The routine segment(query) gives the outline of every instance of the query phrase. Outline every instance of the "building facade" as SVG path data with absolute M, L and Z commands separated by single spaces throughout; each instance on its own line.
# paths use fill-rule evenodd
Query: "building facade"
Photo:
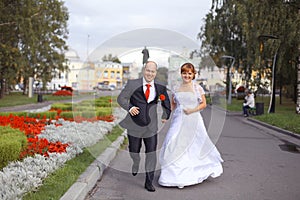
M 110 62 L 99 62 L 95 63 L 95 71 L 94 78 L 97 86 L 105 85 L 112 86 L 116 88 L 121 88 L 122 86 L 123 68 L 122 64 L 118 63 Z

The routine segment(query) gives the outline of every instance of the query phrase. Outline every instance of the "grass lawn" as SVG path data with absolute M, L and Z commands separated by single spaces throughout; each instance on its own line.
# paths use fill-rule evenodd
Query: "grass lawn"
M 38 95 L 36 94 L 34 94 L 32 98 L 29 98 L 28 95 L 23 95 L 22 92 L 11 92 L 11 93 L 4 96 L 4 98 L 0 99 L 0 107 L 7 107 L 21 105 L 28 104 L 32 104 L 37 103 Z M 90 96 L 94 94 L 93 92 L 76 94 L 78 93 L 75 92 L 77 91 L 73 92 L 73 96 L 54 96 L 51 94 L 42 94 L 42 97 L 43 101 L 52 101 L 71 100 L 75 100 L 80 99 L 83 97 L 85 97 Z
M 98 156 L 115 140 L 124 132 L 119 126 L 115 126 L 111 133 L 107 134 L 107 140 L 101 140 L 95 145 L 84 150 L 84 152 L 66 163 L 65 166 L 59 169 L 45 179 L 43 185 L 35 192 L 31 192 L 25 195 L 22 199 L 25 200 L 43 200 L 48 199 L 55 200 L 59 200 L 72 185 L 76 182 L 78 178 L 86 169 L 96 158 Z
M 261 121 L 290 131 L 295 133 L 300 134 L 300 115 L 295 112 L 296 108 L 296 104 L 290 99 L 282 97 L 282 104 L 280 104 L 280 102 L 279 97 L 276 97 L 275 106 L 275 113 L 268 113 L 268 109 L 270 101 L 270 97 L 264 96 L 265 97 L 259 96 L 257 96 L 255 100 L 257 104 L 258 103 L 264 103 L 264 113 L 263 115 L 253 116 L 253 118 Z M 220 105 L 224 108 L 229 111 L 233 111 L 240 112 L 242 117 L 242 108 L 243 100 L 237 100 L 236 98 L 232 98 L 232 104 L 227 106 L 224 100 Z
M 15 106 L 20 105 L 37 103 L 37 94 L 34 94 L 32 98 L 29 98 L 28 95 L 23 95 L 22 92 L 13 92 L 9 94 L 4 96 L 4 98 L 0 99 L 0 107 L 4 107 Z M 50 101 L 54 101 L 65 100 L 74 98 L 75 97 L 67 96 L 54 96 L 50 94 L 47 95 L 43 94 L 43 100 Z

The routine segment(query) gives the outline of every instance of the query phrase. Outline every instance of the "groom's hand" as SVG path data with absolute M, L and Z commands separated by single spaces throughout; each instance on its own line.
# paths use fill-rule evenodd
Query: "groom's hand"
M 137 107 L 133 106 L 129 111 L 129 113 L 133 116 L 140 114 L 139 113 L 139 107 Z
M 162 123 L 166 123 L 167 121 L 167 119 L 162 119 L 161 121 Z

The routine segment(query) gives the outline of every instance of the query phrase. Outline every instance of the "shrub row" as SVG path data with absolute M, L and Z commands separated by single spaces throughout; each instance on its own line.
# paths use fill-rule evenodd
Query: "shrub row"
M 90 111 L 88 112 L 96 111 L 96 112 L 100 109 L 98 108 L 114 107 L 118 106 L 117 102 L 116 101 L 116 97 L 106 96 L 104 97 L 102 97 L 95 99 L 81 101 L 80 103 L 73 103 L 75 104 L 69 103 L 58 103 L 52 104 L 51 109 L 55 110 L 70 111 L 80 112 L 85 111 Z
M 94 110 L 88 110 L 80 112 L 78 111 L 70 111 L 62 112 L 60 115 L 60 117 L 69 119 L 80 116 L 81 117 L 87 118 L 91 118 L 96 116 L 98 117 L 111 115 L 112 113 L 112 108 L 97 108 L 97 109 L 93 111 Z
M 47 111 L 45 112 L 34 113 L 20 112 L 0 112 L 0 116 L 9 116 L 11 114 L 15 116 L 20 116 L 21 118 L 21 116 L 40 119 L 45 118 L 50 119 L 50 118 L 54 119 L 57 115 L 57 112 L 55 111 Z
M 71 104 L 73 103 L 56 103 L 51 105 L 51 109 L 59 110 L 57 109 L 59 109 L 63 111 L 67 111 L 70 110 L 68 111 L 72 110 L 73 105 Z
M 109 107 L 104 107 L 102 108 L 97 108 L 96 110 L 82 109 L 82 111 L 68 111 L 62 112 L 60 113 L 60 117 L 70 119 L 74 117 L 75 116 L 80 116 L 86 118 L 93 117 L 97 116 L 98 117 L 110 115 L 112 114 L 113 109 Z M 1 111 L 0 116 L 8 116 L 11 114 L 17 116 L 22 116 L 26 117 L 27 116 L 33 118 L 41 119 L 44 118 L 51 119 L 55 119 L 57 116 L 57 111 L 47 111 L 45 112 L 36 113 L 16 112 L 2 112 Z
M 20 155 L 21 152 L 26 148 L 27 144 L 27 139 L 25 134 L 17 129 L 14 129 L 8 126 L 0 126 L 0 170 L 4 167 L 10 162 L 18 159 Z

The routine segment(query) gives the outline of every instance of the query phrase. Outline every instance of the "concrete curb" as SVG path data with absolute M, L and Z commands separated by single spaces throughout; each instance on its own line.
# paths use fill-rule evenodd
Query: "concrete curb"
M 102 176 L 104 171 L 116 155 L 118 150 L 123 143 L 126 136 L 126 129 L 107 149 L 98 157 L 95 160 L 77 180 L 60 199 L 61 200 L 84 200 L 88 193 L 92 190 L 96 183 Z
M 258 124 L 263 126 L 267 128 L 269 128 L 283 134 L 294 137 L 295 138 L 300 139 L 300 134 L 297 134 L 287 130 L 271 125 L 255 119 L 250 117 L 245 118 L 250 122 Z M 213 107 L 222 111 L 226 112 L 226 115 L 231 116 L 241 116 L 242 118 L 243 114 L 241 112 L 229 111 L 228 111 L 220 107 L 217 106 Z
M 271 125 L 255 119 L 251 118 L 247 118 L 247 120 L 253 123 L 255 123 L 259 124 L 263 126 L 271 129 L 284 134 L 290 136 L 294 137 L 295 138 L 300 139 L 300 135 L 284 129 Z

